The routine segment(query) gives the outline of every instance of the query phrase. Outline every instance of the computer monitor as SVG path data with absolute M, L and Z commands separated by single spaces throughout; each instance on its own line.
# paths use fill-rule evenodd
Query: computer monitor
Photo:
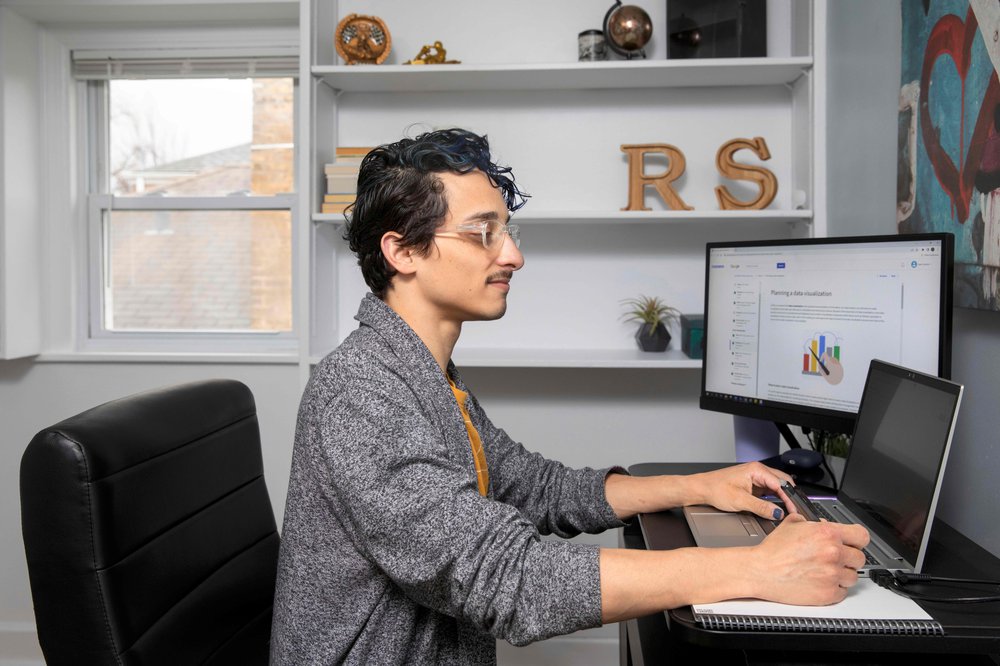
M 700 404 L 701 408 L 833 432 L 852 433 L 870 361 L 874 358 L 950 379 L 953 263 L 953 235 L 945 233 L 930 234 L 709 243 L 706 252 L 704 355 Z

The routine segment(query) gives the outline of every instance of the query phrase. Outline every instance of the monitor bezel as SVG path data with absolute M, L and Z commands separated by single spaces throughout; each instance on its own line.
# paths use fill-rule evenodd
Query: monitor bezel
M 710 242 L 706 244 L 704 294 L 704 325 L 703 340 L 707 341 L 711 323 L 709 313 L 710 259 L 713 249 L 729 248 L 806 246 L 813 245 L 839 245 L 882 243 L 905 243 L 927 241 L 941 241 L 942 263 L 939 277 L 940 285 L 938 360 L 937 376 L 949 380 L 951 376 L 952 322 L 954 267 L 954 236 L 946 231 L 934 233 L 808 238 L 792 238 L 742 241 Z M 853 434 L 857 413 L 776 402 L 757 404 L 730 400 L 709 395 L 706 390 L 706 380 L 710 351 L 706 343 L 703 353 L 699 405 L 701 409 L 771 421 L 778 423 L 847 434 Z

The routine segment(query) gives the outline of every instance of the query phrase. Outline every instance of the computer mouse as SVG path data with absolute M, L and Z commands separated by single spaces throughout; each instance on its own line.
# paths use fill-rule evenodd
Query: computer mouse
M 801 470 L 813 469 L 819 466 L 823 460 L 823 454 L 814 450 L 798 448 L 800 449 L 790 449 L 784 452 L 780 456 L 780 460 L 782 465 L 790 469 Z

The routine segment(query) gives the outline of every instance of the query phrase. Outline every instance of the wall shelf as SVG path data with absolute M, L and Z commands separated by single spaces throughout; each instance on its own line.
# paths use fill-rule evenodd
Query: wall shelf
M 812 57 L 791 57 L 787 58 L 729 58 L 676 61 L 616 61 L 591 63 L 526 64 L 508 65 L 474 65 L 468 64 L 429 66 L 383 65 L 356 65 L 314 66 L 311 71 L 314 76 L 336 90 L 348 92 L 456 92 L 534 90 L 563 90 L 790 85 L 812 67 Z
M 825 50 L 814 50 L 815 3 L 789 3 L 774 12 L 775 38 L 770 57 L 667 60 L 664 52 L 649 60 L 577 62 L 561 46 L 537 42 L 537 35 L 521 24 L 499 22 L 474 40 L 456 13 L 447 14 L 450 28 L 464 36 L 447 44 L 465 63 L 433 66 L 340 64 L 330 39 L 339 18 L 359 9 L 361 2 L 302 0 L 309 27 L 302 70 L 307 146 L 299 163 L 309 185 L 301 197 L 302 241 L 310 256 L 309 287 L 302 306 L 311 335 L 302 364 L 314 364 L 355 329 L 354 308 L 367 289 L 343 238 L 345 215 L 317 212 L 325 190 L 324 168 L 340 145 L 377 145 L 415 127 L 466 127 L 488 134 L 502 162 L 510 161 L 538 199 L 511 217 L 539 247 L 522 278 L 527 289 L 518 293 L 518 309 L 506 315 L 503 325 L 468 328 L 454 354 L 455 363 L 465 367 L 699 369 L 703 363 L 676 351 L 650 355 L 636 350 L 619 321 L 623 294 L 658 293 L 687 313 L 703 309 L 704 242 L 716 240 L 825 235 L 825 180 L 811 166 L 822 159 L 825 142 L 817 102 L 825 89 Z M 713 158 L 722 142 L 738 136 L 763 136 L 768 140 L 781 190 L 769 210 L 719 211 L 712 189 L 720 181 Z M 687 155 L 687 172 L 677 187 L 697 210 L 620 211 L 628 195 L 619 144 L 673 142 Z M 425 32 L 442 20 L 409 3 L 390 3 L 380 15 L 387 23 Z M 575 349 L 561 348 L 561 330 L 572 330 Z M 534 63 L 486 62 L 491 58 L 532 58 Z M 580 0 L 562 0 L 557 6 L 572 14 Z M 515 11 L 530 11 L 529 0 L 514 0 Z M 400 40 L 398 54 L 414 52 L 413 45 Z M 651 159 L 652 170 L 663 168 L 662 159 Z M 665 207 L 648 194 L 649 205 Z
M 690 358 L 680 350 L 669 350 L 665 352 L 644 352 L 634 349 L 486 349 L 479 348 L 464 349 L 458 347 L 453 354 L 453 360 L 458 367 L 521 368 L 661 369 L 700 369 L 703 361 Z M 310 359 L 313 366 L 323 358 L 318 356 Z
M 692 211 L 545 211 L 516 213 L 511 220 L 518 224 L 533 225 L 569 225 L 592 224 L 596 225 L 649 224 L 679 224 L 702 223 L 737 224 L 754 224 L 779 222 L 796 223 L 810 223 L 814 214 L 809 210 L 760 210 L 744 211 L 694 210 Z M 344 214 L 315 214 L 311 217 L 315 223 L 342 225 L 345 221 Z

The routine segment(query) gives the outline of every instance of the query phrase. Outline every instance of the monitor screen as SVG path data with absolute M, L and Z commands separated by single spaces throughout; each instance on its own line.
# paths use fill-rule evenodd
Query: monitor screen
M 946 378 L 950 376 L 953 237 L 949 234 L 909 235 L 708 243 L 706 253 L 705 321 L 701 408 L 831 431 L 852 433 L 870 361 L 875 358 Z

